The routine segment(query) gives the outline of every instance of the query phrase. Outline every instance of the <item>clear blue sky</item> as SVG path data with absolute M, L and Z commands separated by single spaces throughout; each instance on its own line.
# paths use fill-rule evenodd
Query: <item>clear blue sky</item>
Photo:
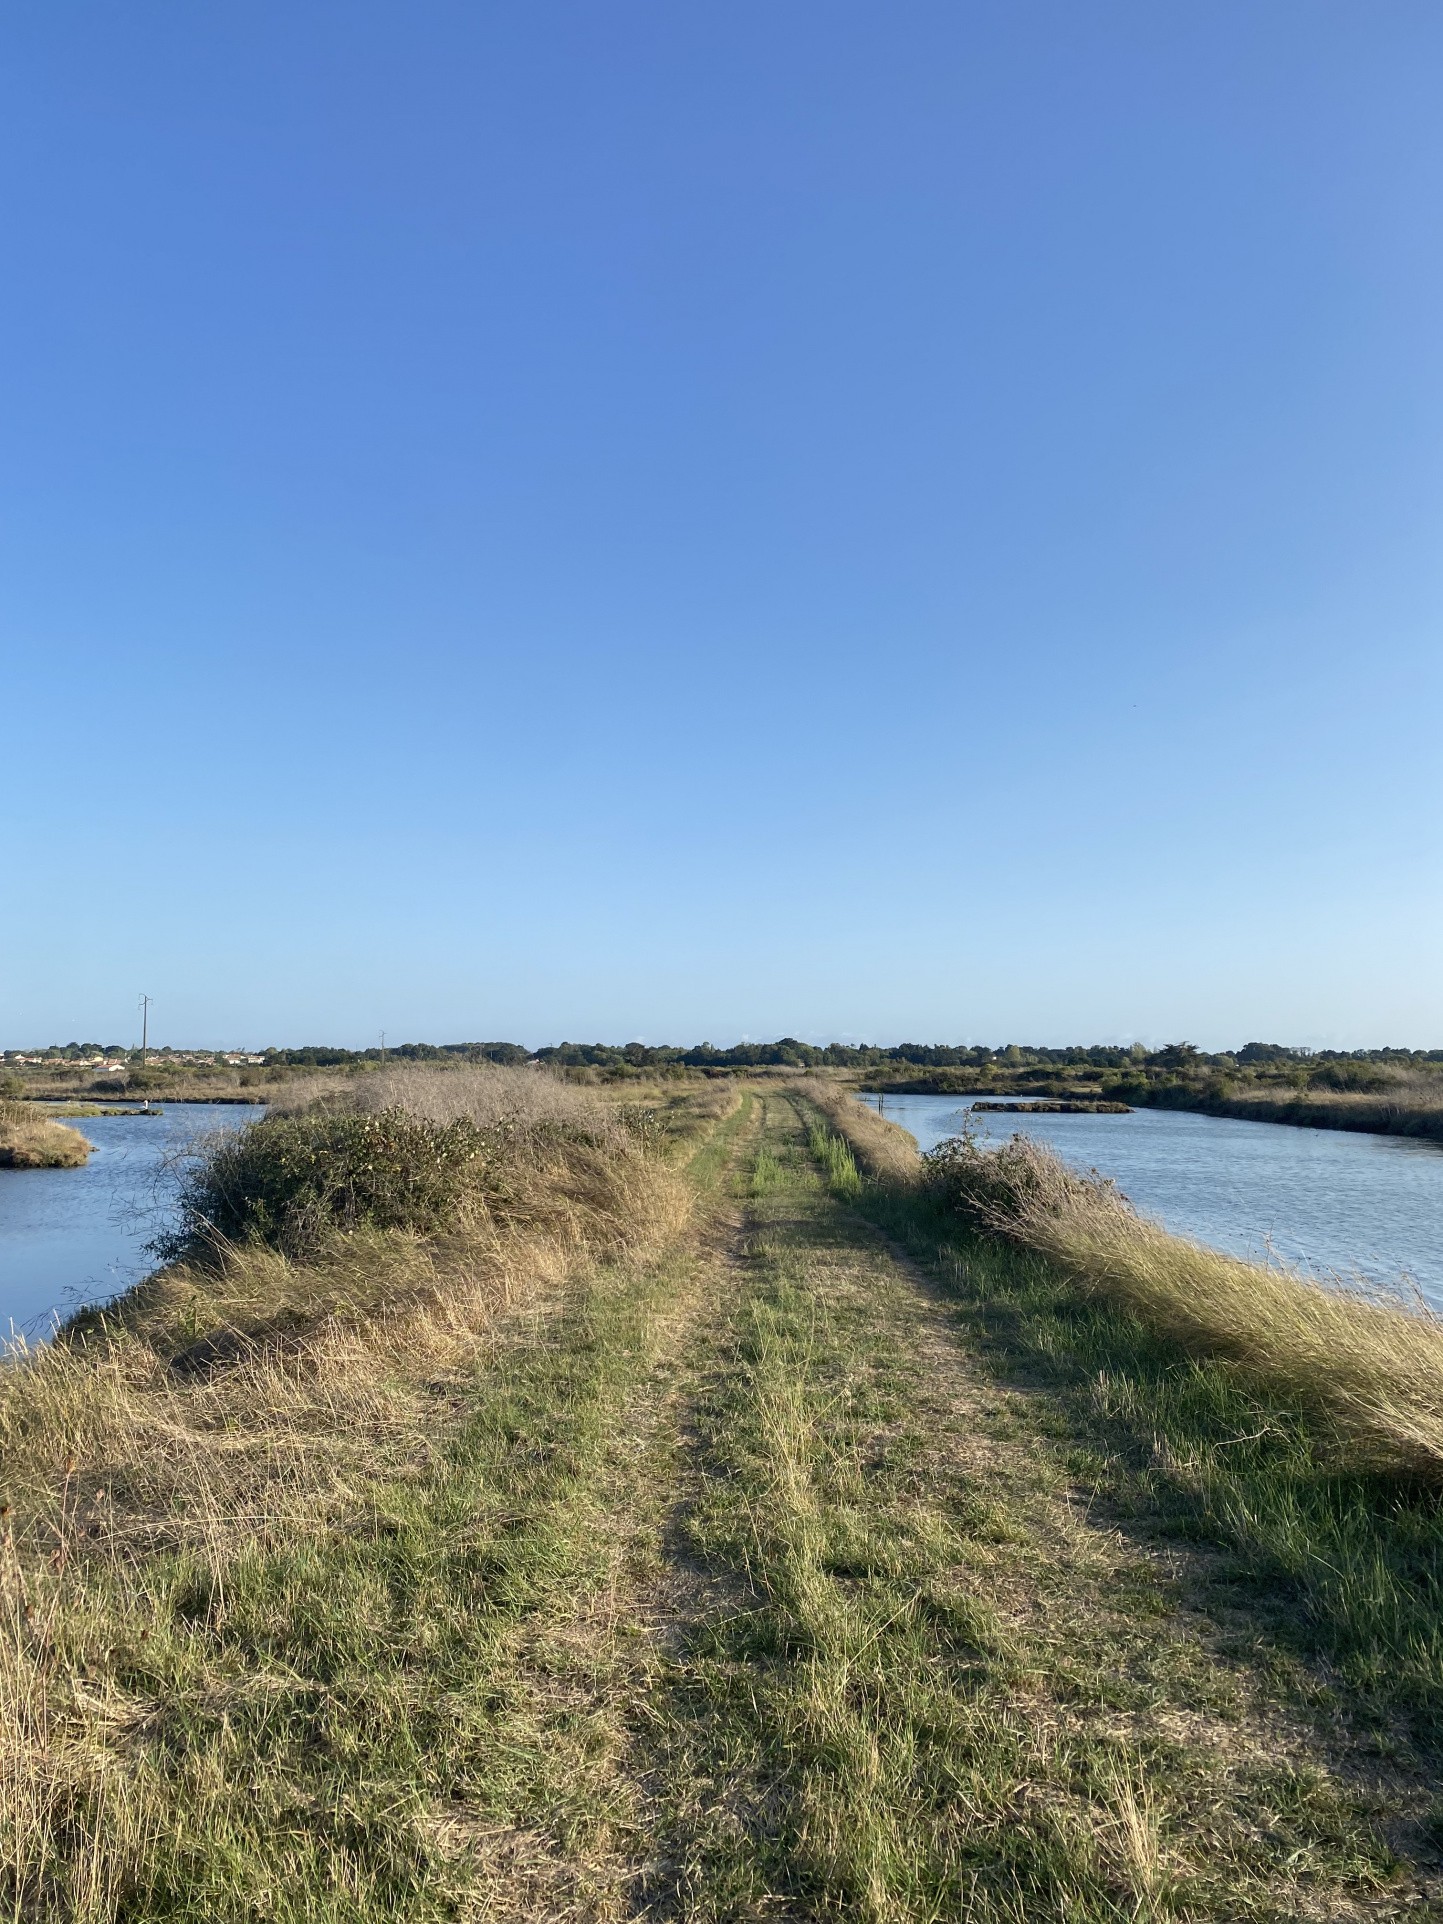
M 11 9 L 0 48 L 0 631 L 5 830 L 0 1043 L 131 1038 L 139 989 L 154 995 L 156 1035 L 177 1045 L 430 1038 L 1147 1040 L 1443 1043 L 1443 525 L 1443 11 L 1432 1 L 981 4 L 437 4 L 77 4 Z

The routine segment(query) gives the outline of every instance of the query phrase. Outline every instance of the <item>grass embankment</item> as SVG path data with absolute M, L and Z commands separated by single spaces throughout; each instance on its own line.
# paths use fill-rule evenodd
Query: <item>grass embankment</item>
M 988 1153 L 969 1148 L 911 1163 L 878 1135 L 878 1117 L 843 1098 L 829 1097 L 829 1116 L 873 1173 L 863 1204 L 956 1292 L 974 1336 L 999 1369 L 1048 1386 L 1084 1473 L 1120 1512 L 1148 1518 L 1148 1527 L 1210 1539 L 1227 1548 L 1230 1577 L 1262 1598 L 1280 1644 L 1334 1664 L 1355 1711 L 1402 1727 L 1433 1751 L 1443 1732 L 1443 1330 L 1433 1316 L 1322 1288 L 1281 1271 L 1237 1262 L 1141 1222 L 1106 1184 L 1077 1178 L 1030 1144 Z
M 79 1167 L 87 1163 L 91 1146 L 79 1132 L 36 1113 L 22 1103 L 2 1102 L 0 1106 L 0 1168 L 34 1169 Z
M 1232 1057 L 1205 1057 L 1183 1044 L 1136 1061 L 1121 1051 L 1075 1052 L 1119 1058 L 1113 1062 L 1009 1063 L 1000 1059 L 965 1067 L 942 1067 L 910 1075 L 872 1076 L 862 1086 L 887 1093 L 1021 1097 L 1045 1108 L 1056 1104 L 1102 1112 L 1129 1106 L 1169 1108 L 1236 1119 L 1368 1133 L 1407 1135 L 1443 1141 L 1443 1067 L 1420 1057 L 1408 1064 L 1382 1059 L 1321 1058 L 1316 1061 L 1279 1048 L 1276 1060 L 1237 1063 Z
M 854 1119 L 855 1105 L 833 1097 L 825 1105 L 845 1134 L 868 1148 L 876 1139 L 888 1145 L 892 1180 L 917 1191 L 940 1214 L 1049 1260 L 1072 1286 L 1197 1355 L 1226 1360 L 1257 1389 L 1309 1407 L 1359 1466 L 1420 1476 L 1443 1486 L 1443 1324 L 1420 1304 L 1406 1309 L 1344 1288 L 1324 1288 L 1280 1268 L 1249 1264 L 1171 1234 L 1137 1215 L 1109 1181 L 1073 1173 L 1050 1151 L 1021 1137 L 993 1150 L 961 1137 L 910 1167 L 897 1168 L 890 1138 Z
M 365 1114 L 337 1103 L 276 1118 L 194 1171 L 191 1245 L 167 1273 L 0 1384 L 0 1445 L 12 1470 L 0 1756 L 6 1894 L 17 1917 L 138 1920 L 792 1918 L 993 1924 L 1421 1915 L 1438 1899 L 1435 1745 L 1442 1678 L 1437 1501 L 1423 1482 L 1351 1468 L 1346 1434 L 1084 1288 L 1060 1262 L 962 1214 L 901 1131 L 853 1103 L 774 1087 L 646 1094 L 623 1116 L 533 1077 L 411 1083 Z
M 588 1740 L 520 1650 L 548 1605 L 583 1588 L 600 1553 L 590 1541 L 590 1483 L 611 1412 L 645 1361 L 648 1310 L 689 1203 L 673 1163 L 597 1106 L 556 1091 L 538 1115 L 532 1079 L 395 1083 L 373 1116 L 302 1115 L 262 1125 L 193 1172 L 189 1248 L 166 1272 L 60 1342 L 12 1361 L 0 1381 L 0 1461 L 4 1461 L 6 1634 L 0 1648 L 0 1837 L 6 1905 L 28 1919 L 440 1917 L 476 1877 L 476 1844 L 500 1826 L 524 1833 L 533 1800 L 583 1796 Z M 206 1210 L 241 1168 L 270 1181 L 252 1241 L 225 1242 Z M 343 1122 L 375 1152 L 319 1162 L 303 1154 L 307 1133 Z M 460 1138 L 468 1150 L 438 1194 L 427 1161 Z M 697 1125 L 677 1104 L 651 1130 Z M 295 1208 L 280 1206 L 288 1167 Z

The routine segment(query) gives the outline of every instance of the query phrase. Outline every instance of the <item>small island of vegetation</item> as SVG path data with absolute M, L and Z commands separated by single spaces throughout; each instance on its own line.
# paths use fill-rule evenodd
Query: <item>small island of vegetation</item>
M 21 1103 L 0 1100 L 0 1168 L 28 1169 L 81 1167 L 88 1161 L 90 1145 L 79 1131 L 54 1121 Z

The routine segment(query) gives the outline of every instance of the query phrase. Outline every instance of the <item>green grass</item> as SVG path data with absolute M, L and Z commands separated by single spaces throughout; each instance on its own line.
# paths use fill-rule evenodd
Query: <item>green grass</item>
M 609 1509 L 630 1460 L 626 1405 L 650 1369 L 694 1258 L 675 1177 L 617 1137 L 585 1153 L 518 1160 L 487 1224 L 438 1244 L 372 1231 L 333 1238 L 325 1257 L 367 1283 L 370 1315 L 304 1311 L 328 1277 L 257 1245 L 222 1268 L 156 1279 L 139 1310 L 10 1364 L 4 1378 L 5 1480 L 0 1550 L 0 1911 L 31 1920 L 449 1918 L 506 1849 L 575 1895 L 612 1876 L 606 1842 L 620 1704 L 592 1685 L 621 1660 L 604 1625 L 621 1535 Z M 279 1289 L 297 1312 L 282 1344 L 214 1345 L 195 1363 L 184 1335 L 247 1314 L 240 1288 L 260 1293 L 268 1331 Z M 716 1134 L 715 1110 L 690 1133 Z
M 737 1143 L 751 1125 L 754 1108 L 754 1097 L 750 1091 L 743 1091 L 735 1107 L 723 1115 L 719 1123 L 704 1135 L 686 1163 L 687 1173 L 695 1185 L 704 1192 L 714 1188 L 735 1155 Z
M 14 1621 L 45 1689 L 72 1678 L 89 1721 L 51 1717 L 61 1798 L 17 1880 L 18 1806 L 7 1804 L 0 1887 L 15 1918 L 104 1924 L 480 1919 L 832 1919 L 867 1924 L 1083 1924 L 1437 1915 L 1437 1507 L 1419 1490 L 1346 1476 L 1305 1415 L 1246 1394 L 1223 1366 L 1196 1362 L 1069 1287 L 1047 1263 L 967 1232 L 929 1198 L 862 1174 L 842 1136 L 771 1087 L 690 1122 L 656 1123 L 701 1195 L 697 1223 L 660 1258 L 577 1264 L 428 1386 L 424 1427 L 381 1437 L 382 1400 L 354 1405 L 379 1431 L 284 1519 L 235 1519 L 219 1553 L 199 1516 L 168 1512 L 147 1555 L 89 1562 L 86 1609 L 44 1625 Z M 100 1511 L 77 1497 L 67 1513 L 57 1585 Z M 0 1587 L 13 1602 L 17 1551 L 6 1546 Z M 72 1769 L 75 1742 L 96 1746 L 96 1766 Z
M 1443 1497 L 1434 1481 L 1360 1468 L 1351 1438 L 1319 1411 L 1317 1395 L 1260 1382 L 1243 1363 L 1189 1352 L 1123 1308 L 1077 1286 L 1055 1262 L 992 1235 L 972 1232 L 933 1192 L 883 1180 L 865 1186 L 861 1209 L 913 1254 L 948 1292 L 967 1340 L 1000 1381 L 1029 1387 L 1061 1460 L 1094 1504 L 1139 1536 L 1197 1544 L 1210 1550 L 1212 1605 L 1223 1614 L 1240 1607 L 1265 1633 L 1276 1663 L 1313 1666 L 1307 1690 L 1324 1710 L 1366 1720 L 1384 1747 L 1411 1746 L 1430 1758 L 1443 1749 Z
M 825 1173 L 829 1188 L 834 1195 L 844 1200 L 854 1200 L 860 1193 L 861 1181 L 852 1150 L 844 1138 L 828 1130 L 822 1124 L 812 1124 L 808 1134 L 809 1148 Z

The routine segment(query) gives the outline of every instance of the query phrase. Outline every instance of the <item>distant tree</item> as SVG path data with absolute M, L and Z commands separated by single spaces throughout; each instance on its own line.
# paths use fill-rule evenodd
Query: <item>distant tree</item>
M 1250 1042 L 1237 1052 L 1238 1064 L 1256 1064 L 1290 1060 L 1295 1052 L 1287 1046 L 1273 1043 Z

